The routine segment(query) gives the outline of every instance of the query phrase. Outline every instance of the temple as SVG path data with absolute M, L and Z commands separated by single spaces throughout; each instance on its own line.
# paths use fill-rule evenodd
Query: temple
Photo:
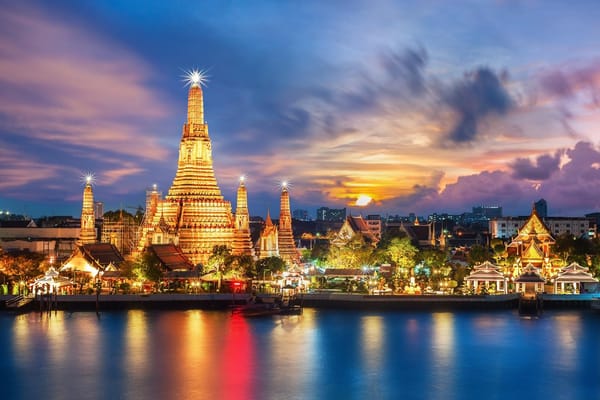
M 241 177 L 239 186 L 237 192 L 237 201 L 235 217 L 235 228 L 233 248 L 232 252 L 235 255 L 246 255 L 254 257 L 255 256 L 254 249 L 252 242 L 249 221 L 250 220 L 248 208 L 247 193 L 244 182 L 244 177 Z
M 94 201 L 92 185 L 92 177 L 87 175 L 83 195 L 83 200 L 81 218 L 81 229 L 79 239 L 79 244 L 90 244 L 96 242 L 95 218 L 94 213 Z
M 262 259 L 270 257 L 279 257 L 278 236 L 278 231 L 277 227 L 273 223 L 268 210 L 264 228 L 263 228 L 261 232 L 260 237 L 257 243 L 257 247 L 258 257 Z
M 238 204 L 240 217 L 236 219 L 233 215 L 230 202 L 224 199 L 216 180 L 213 168 L 211 142 L 208 132 L 208 125 L 204 122 L 203 93 L 200 84 L 203 78 L 199 72 L 192 72 L 189 77 L 190 87 L 188 95 L 187 120 L 184 125 L 179 150 L 178 167 L 172 184 L 164 200 L 155 188 L 148 194 L 146 213 L 141 229 L 138 248 L 140 251 L 150 245 L 171 243 L 180 247 L 183 254 L 195 264 L 207 262 L 215 245 L 224 245 L 232 249 L 232 254 L 251 254 L 252 246 L 248 247 L 246 236 L 247 214 L 247 202 L 245 198 L 245 189 Z M 242 234 L 236 235 L 236 224 L 243 230 Z
M 279 255 L 286 263 L 289 266 L 300 263 L 300 255 L 295 245 L 293 237 L 291 212 L 290 211 L 290 204 L 289 193 L 285 181 L 282 186 L 280 205 L 280 210 L 278 236 L 278 241 Z
M 530 264 L 534 267 L 542 271 L 542 275 L 547 278 L 553 275 L 557 271 L 554 271 L 550 260 L 552 248 L 555 242 L 550 230 L 539 216 L 534 206 L 530 216 L 526 222 L 519 230 L 517 235 L 507 247 L 507 255 L 516 257 L 516 261 L 515 266 L 517 270 L 517 276 L 522 271 L 524 267 Z
M 257 249 L 259 258 L 275 257 L 279 257 L 290 267 L 300 263 L 300 255 L 297 249 L 293 238 L 292 221 L 290 206 L 289 193 L 285 181 L 282 185 L 282 189 L 280 201 L 280 208 L 279 225 L 275 226 L 272 221 L 268 211 L 265 225 L 260 235 L 257 245 Z

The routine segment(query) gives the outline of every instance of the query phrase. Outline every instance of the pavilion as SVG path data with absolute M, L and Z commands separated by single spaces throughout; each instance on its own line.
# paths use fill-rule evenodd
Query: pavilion
M 500 267 L 495 265 L 488 261 L 475 266 L 469 276 L 465 278 L 466 283 L 468 288 L 473 288 L 475 293 L 481 292 L 481 288 L 487 288 L 494 287 L 496 293 L 507 293 L 507 277 L 500 271 Z
M 564 293 L 572 291 L 573 294 L 577 294 L 581 293 L 581 283 L 596 283 L 599 281 L 593 277 L 591 273 L 588 272 L 589 268 L 582 266 L 575 262 L 574 262 L 569 265 L 561 269 L 557 276 L 554 279 L 554 293 Z

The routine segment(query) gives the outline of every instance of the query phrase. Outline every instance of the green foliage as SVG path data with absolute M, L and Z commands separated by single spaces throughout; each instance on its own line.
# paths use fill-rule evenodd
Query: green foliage
M 470 265 L 480 264 L 491 259 L 491 254 L 488 249 L 488 248 L 481 245 L 472 245 L 467 258 Z
M 396 264 L 397 267 L 404 268 L 411 268 L 415 265 L 419 251 L 411 242 L 410 238 L 406 237 L 401 238 L 393 238 L 386 250 L 387 254 L 392 262 Z
M 151 251 L 146 251 L 139 259 L 134 262 L 132 270 L 132 274 L 137 280 L 144 281 L 159 282 L 163 275 L 160 262 L 157 256 Z
M 279 257 L 269 257 L 258 260 L 256 263 L 256 268 L 257 278 L 261 279 L 265 276 L 274 275 L 281 272 L 285 271 L 286 267 L 285 261 Z
M 374 248 L 365 242 L 361 234 L 356 234 L 343 246 L 331 246 L 327 260 L 328 265 L 334 268 L 349 268 L 356 269 L 371 264 Z

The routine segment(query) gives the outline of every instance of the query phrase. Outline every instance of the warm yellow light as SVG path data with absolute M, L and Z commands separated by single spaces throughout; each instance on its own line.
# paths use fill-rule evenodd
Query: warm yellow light
M 241 182 L 243 183 L 245 180 L 245 176 L 243 175 L 239 177 L 240 181 Z
M 195 86 L 204 85 L 208 81 L 208 77 L 205 71 L 196 69 L 192 69 L 194 70 L 187 71 L 184 76 L 184 81 L 186 85 Z
M 367 206 L 372 200 L 372 198 L 370 196 L 366 195 L 359 195 L 355 203 L 356 206 Z

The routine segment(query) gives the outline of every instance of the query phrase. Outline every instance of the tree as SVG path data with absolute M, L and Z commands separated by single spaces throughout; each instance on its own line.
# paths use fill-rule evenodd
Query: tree
M 285 271 L 286 267 L 285 261 L 279 257 L 269 257 L 258 260 L 256 263 L 256 272 L 258 277 L 261 278 L 265 277 L 267 272 L 271 272 L 271 276 L 278 273 Z
M 153 282 L 156 284 L 160 281 L 163 275 L 160 261 L 154 252 L 150 251 L 146 251 L 133 265 L 133 274 L 138 280 L 143 281 L 148 281 Z
M 474 245 L 470 247 L 469 253 L 467 257 L 469 264 L 472 265 L 479 264 L 490 260 L 491 256 L 489 249 L 481 245 Z
M 418 250 L 411 242 L 410 238 L 406 237 L 401 238 L 393 238 L 387 248 L 387 254 L 392 262 L 396 265 L 396 273 L 397 277 L 406 278 L 408 275 L 408 271 L 414 267 L 416 260 Z
M 355 234 L 345 245 L 339 246 L 331 246 L 327 260 L 328 265 L 334 268 L 346 268 L 357 269 L 362 267 L 371 263 L 371 257 L 374 251 L 374 247 L 366 243 L 362 235 L 360 234 Z
M 207 262 L 208 269 L 214 271 L 217 276 L 217 291 L 221 291 L 221 286 L 222 280 L 224 276 L 228 271 L 230 265 L 230 261 L 231 251 L 226 245 L 214 245 L 212 253 Z

